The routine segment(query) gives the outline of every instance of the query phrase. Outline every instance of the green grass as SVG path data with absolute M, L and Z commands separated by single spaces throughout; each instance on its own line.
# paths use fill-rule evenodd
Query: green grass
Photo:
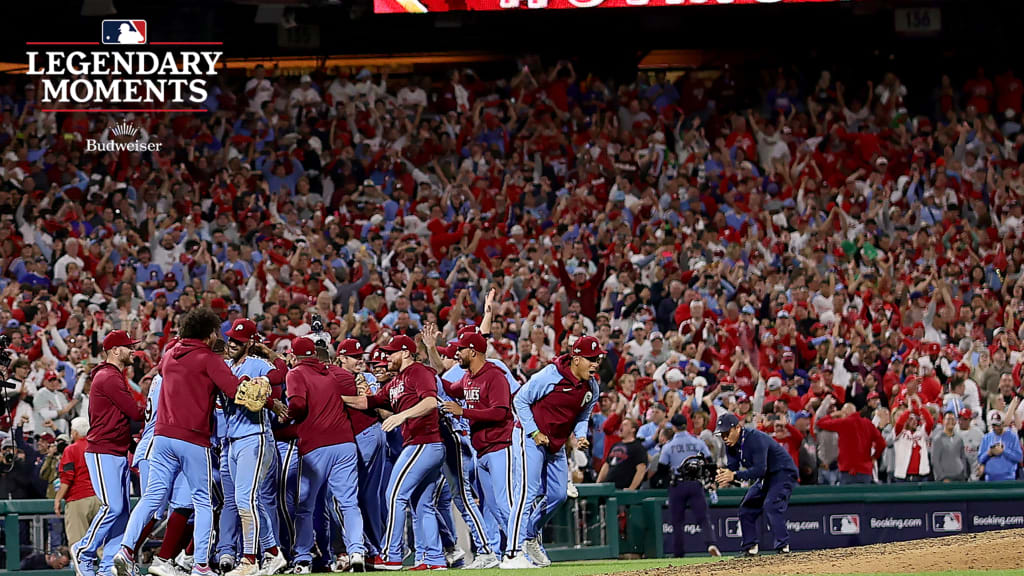
M 518 576 L 589 576 L 686 565 L 713 561 L 717 559 L 706 557 L 696 557 L 681 559 L 609 560 L 553 563 L 549 568 L 513 571 Z M 1024 570 L 950 570 L 952 571 L 914 573 L 915 576 L 1024 576 Z M 466 576 L 472 573 L 473 576 L 509 576 L 509 572 L 496 569 L 466 572 Z M 899 573 L 878 572 L 880 573 L 849 575 L 850 576 L 907 576 Z M 730 558 L 726 557 L 716 561 L 726 561 Z

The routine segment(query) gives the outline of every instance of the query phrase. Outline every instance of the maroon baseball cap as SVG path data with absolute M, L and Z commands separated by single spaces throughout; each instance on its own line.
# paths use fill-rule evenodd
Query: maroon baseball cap
M 307 338 L 297 338 L 292 343 L 291 349 L 293 354 L 297 357 L 311 357 L 315 356 L 315 343 L 311 340 Z
M 970 408 L 963 408 L 959 413 L 959 418 L 965 419 L 969 420 L 973 418 L 974 414 Z
M 341 355 L 353 357 L 361 357 L 365 352 L 365 351 L 361 343 L 355 339 L 350 338 L 340 342 L 338 349 L 338 354 Z
M 571 352 L 572 356 L 581 356 L 589 359 L 593 359 L 604 355 L 605 353 L 598 340 L 592 336 L 583 336 L 576 341 L 573 346 Z
M 443 357 L 451 359 L 455 358 L 458 349 L 457 345 L 458 341 L 452 341 L 449 345 L 445 346 L 441 346 L 437 347 L 439 354 Z
M 392 337 L 390 341 L 380 347 L 383 351 L 391 353 L 406 350 L 411 352 L 415 352 L 417 348 L 415 343 L 412 338 L 404 335 L 398 335 L 393 337 Z
M 486 353 L 487 347 L 487 343 L 483 336 L 479 333 L 473 332 L 467 332 L 460 336 L 456 344 L 456 348 L 459 349 L 470 348 L 477 352 L 482 354 Z
M 252 320 L 245 318 L 241 318 L 235 320 L 228 332 L 228 337 L 233 340 L 240 342 L 246 342 L 253 338 L 258 332 L 257 325 Z
M 103 348 L 106 352 L 118 346 L 133 347 L 139 343 L 138 341 L 134 341 L 124 330 L 116 330 L 109 333 L 103 340 Z
M 457 330 L 457 337 L 460 337 L 465 334 L 478 334 L 480 331 L 478 325 L 467 325 L 462 327 Z
M 177 278 L 173 272 L 169 272 L 164 275 L 163 280 L 164 282 L 171 280 L 177 282 Z
M 387 365 L 389 361 L 388 356 L 383 350 L 378 347 L 378 348 L 374 350 L 371 356 L 371 363 L 378 365 Z

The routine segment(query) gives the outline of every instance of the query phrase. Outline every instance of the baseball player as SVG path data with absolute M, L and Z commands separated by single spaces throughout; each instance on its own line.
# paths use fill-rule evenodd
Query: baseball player
M 188 522 L 193 512 L 187 481 L 180 474 L 174 481 L 170 499 L 170 511 L 161 548 L 154 556 L 148 572 L 157 576 L 178 576 L 172 560 L 188 543 L 192 533 L 188 530 Z M 150 472 L 150 462 L 153 452 L 153 438 L 155 430 L 156 416 L 159 410 L 159 397 L 163 379 L 161 375 L 157 374 L 152 379 L 147 399 L 145 414 L 146 423 L 134 453 L 134 462 L 138 466 L 142 494 L 146 493 Z M 164 514 L 164 510 L 160 510 L 148 524 L 140 540 L 145 541 L 152 530 Z
M 71 546 L 71 561 L 78 576 L 96 576 L 97 550 L 104 547 L 104 555 L 99 564 L 99 574 L 109 574 L 115 553 L 120 545 L 129 516 L 129 470 L 127 454 L 131 440 L 130 421 L 142 421 L 143 415 L 130 392 L 123 371 L 130 361 L 136 343 L 125 331 L 117 330 L 109 333 L 102 342 L 106 360 L 90 372 L 91 386 L 89 394 L 89 416 L 90 426 L 85 457 L 92 485 L 101 505 L 84 538 Z
M 240 383 L 222 359 L 210 347 L 219 339 L 220 317 L 209 308 L 198 308 L 187 313 L 182 319 L 180 329 L 181 340 L 162 364 L 163 383 L 160 394 L 161 411 L 158 411 L 147 492 L 132 513 L 119 550 L 113 560 L 116 576 L 134 576 L 139 573 L 134 559 L 143 528 L 166 502 L 175 477 L 183 472 L 189 485 L 195 511 L 194 529 L 195 547 L 192 574 L 199 576 L 213 576 L 208 563 L 212 550 L 213 513 L 211 496 L 213 479 L 213 462 L 211 452 L 211 424 L 215 391 L 219 389 L 230 399 L 234 399 Z
M 500 368 L 486 359 L 486 341 L 481 334 L 466 330 L 453 345 L 443 352 L 457 357 L 464 374 L 457 383 L 444 381 L 444 389 L 450 396 L 463 400 L 465 405 L 449 400 L 442 405 L 442 410 L 453 416 L 469 419 L 472 448 L 476 452 L 477 468 L 484 494 L 483 498 L 485 530 L 490 538 L 491 550 L 497 550 L 500 545 L 500 537 L 508 520 L 510 505 L 509 496 L 510 453 L 512 420 L 509 387 Z M 478 546 L 477 555 L 467 569 L 482 569 L 495 567 L 501 562 L 496 555 Z M 437 350 L 435 346 L 437 331 L 433 324 L 424 328 L 424 339 L 430 357 L 434 362 Z M 501 438 L 506 431 L 503 446 Z
M 584 335 L 574 343 L 569 354 L 562 355 L 534 375 L 516 394 L 513 405 L 519 421 L 512 435 L 513 475 L 513 503 L 507 528 L 507 549 L 500 568 L 509 569 L 529 568 L 551 564 L 541 543 L 541 532 L 547 516 L 567 498 L 568 467 L 564 447 L 573 435 L 578 448 L 585 449 L 589 446 L 586 437 L 590 415 L 599 395 L 596 373 L 604 358 L 604 350 L 596 338 Z M 533 509 L 542 497 L 544 508 Z
M 380 348 L 389 354 L 389 370 L 395 372 L 395 376 L 373 396 L 344 396 L 343 401 L 355 409 L 386 408 L 395 412 L 382 423 L 382 430 L 388 432 L 401 426 L 405 444 L 389 480 L 387 505 L 388 517 L 385 532 L 386 548 L 379 563 L 373 568 L 394 571 L 402 568 L 405 515 L 412 505 L 414 518 L 420 522 L 414 522 L 417 556 L 425 559 L 421 569 L 443 569 L 447 567 L 438 539 L 437 514 L 432 497 L 444 460 L 444 450 L 440 435 L 435 371 L 414 360 L 417 346 L 409 336 L 398 335 Z
M 383 514 L 380 507 L 384 497 L 382 482 L 386 457 L 385 437 L 376 412 L 366 412 L 352 409 L 348 411 L 356 441 L 360 463 L 359 470 L 359 504 L 364 520 L 364 542 L 371 560 L 378 563 L 381 550 L 383 530 Z M 362 363 L 361 359 L 365 352 L 360 342 L 354 339 L 346 339 L 339 344 L 337 360 L 341 367 L 355 375 L 357 386 L 364 386 L 364 394 L 376 394 L 379 389 L 377 380 L 372 373 L 361 371 Z
M 294 340 L 292 349 L 298 363 L 287 375 L 288 399 L 288 417 L 298 422 L 299 450 L 300 454 L 298 502 L 296 516 L 295 574 L 311 573 L 313 543 L 313 514 L 316 501 L 323 501 L 325 491 L 336 500 L 343 517 L 345 545 L 353 571 L 364 571 L 363 516 L 358 506 L 358 456 L 351 423 L 342 397 L 354 397 L 358 392 L 353 374 L 339 367 L 326 365 L 316 358 L 315 344 L 308 337 Z
M 241 521 L 243 557 L 237 568 L 227 573 L 231 576 L 253 576 L 259 569 L 256 559 L 260 547 L 265 552 L 263 573 L 275 574 L 286 566 L 287 562 L 279 549 L 276 535 L 272 529 L 273 523 L 259 493 L 275 459 L 270 454 L 276 450 L 270 428 L 271 417 L 267 408 L 272 408 L 281 415 L 286 414 L 288 408 L 279 400 L 273 400 L 278 396 L 288 370 L 285 360 L 256 340 L 258 332 L 255 322 L 246 318 L 235 319 L 227 332 L 226 349 L 226 362 L 236 376 L 253 378 L 266 377 L 272 388 L 270 397 L 264 399 L 264 404 L 248 406 L 236 396 L 236 402 L 223 402 L 226 425 L 226 450 L 228 465 L 221 473 L 225 504 L 231 500 Z M 224 517 L 227 513 L 222 511 L 222 527 Z M 222 571 L 226 568 L 221 560 Z
M 764 513 L 775 540 L 775 549 L 781 553 L 789 553 L 788 534 L 785 516 L 790 496 L 799 476 L 796 466 L 786 449 L 767 434 L 758 430 L 744 428 L 736 415 L 726 412 L 718 417 L 715 433 L 724 439 L 729 467 L 719 469 L 717 479 L 720 486 L 730 485 L 734 480 L 746 480 L 753 481 L 739 507 L 739 514 L 742 536 L 741 549 L 749 556 L 758 555 L 759 525 L 760 516 Z M 742 464 L 745 469 L 737 472 Z

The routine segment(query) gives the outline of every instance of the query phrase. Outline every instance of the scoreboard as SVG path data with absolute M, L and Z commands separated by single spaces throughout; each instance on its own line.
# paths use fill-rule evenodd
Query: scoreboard
M 699 6 L 798 4 L 852 2 L 857 0 L 374 0 L 374 9 L 376 13 L 424 13 L 472 11 L 549 10 L 603 8 Z

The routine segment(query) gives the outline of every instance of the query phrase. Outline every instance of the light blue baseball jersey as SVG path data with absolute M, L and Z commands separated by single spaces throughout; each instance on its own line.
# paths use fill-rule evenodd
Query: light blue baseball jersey
M 152 380 L 147 398 L 145 413 L 145 425 L 136 448 L 134 462 L 148 460 L 152 452 L 152 442 L 155 429 L 157 409 L 159 404 L 160 391 L 162 384 L 162 376 L 157 374 Z
M 262 433 L 269 430 L 270 419 L 266 417 L 266 410 L 262 409 L 256 412 L 251 411 L 229 400 L 223 407 L 227 438 L 235 439 Z M 275 368 L 268 360 L 258 357 L 248 356 L 239 364 L 233 366 L 230 360 L 225 361 L 237 377 L 246 376 L 253 378 L 265 376 Z

